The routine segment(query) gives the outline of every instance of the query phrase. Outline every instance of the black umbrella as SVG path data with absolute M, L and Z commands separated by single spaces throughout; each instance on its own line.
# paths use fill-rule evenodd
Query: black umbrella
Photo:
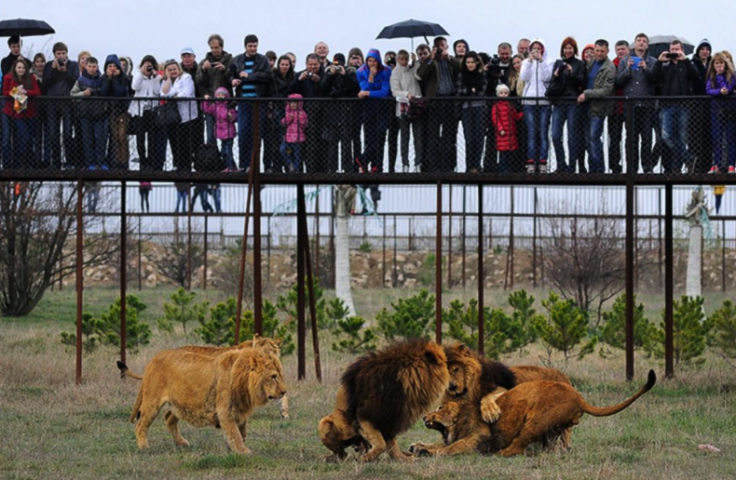
M 669 51 L 671 41 L 676 40 L 680 40 L 683 45 L 683 50 L 686 55 L 693 53 L 694 49 L 694 44 L 685 38 L 673 35 L 654 35 L 649 38 L 649 44 L 648 55 L 658 59 L 660 54 L 666 51 Z
M 55 30 L 49 25 L 44 20 L 18 19 L 4 20 L 0 22 L 0 37 L 21 36 L 37 36 L 51 34 L 55 33 Z
M 398 23 L 385 27 L 376 38 L 381 39 L 406 38 L 412 38 L 412 51 L 413 49 L 413 37 L 423 36 L 426 42 L 429 43 L 427 36 L 431 36 L 450 35 L 445 29 L 438 24 L 417 20 L 410 19 L 410 20 Z

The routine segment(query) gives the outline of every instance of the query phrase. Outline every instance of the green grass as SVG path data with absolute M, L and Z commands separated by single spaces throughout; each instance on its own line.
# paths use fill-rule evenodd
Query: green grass
M 661 375 L 654 389 L 621 414 L 605 418 L 584 417 L 573 433 L 573 449 L 569 452 L 542 452 L 534 447 L 527 456 L 505 459 L 494 456 L 467 455 L 453 458 L 424 458 L 411 465 L 398 464 L 385 459 L 371 465 L 358 464 L 352 457 L 342 464 L 325 463 L 326 452 L 317 435 L 317 421 L 332 410 L 340 373 L 353 358 L 329 351 L 330 336 L 321 336 L 323 384 L 315 382 L 312 355 L 308 352 L 307 381 L 296 382 L 296 359 L 293 355 L 283 360 L 289 388 L 291 419 L 281 420 L 275 404 L 256 410 L 249 424 L 246 443 L 253 453 L 249 457 L 230 453 L 220 430 L 182 425 L 182 433 L 193 446 L 181 449 L 174 445 L 160 415 L 149 432 L 150 451 L 138 452 L 133 425 L 127 421 L 140 383 L 130 379 L 120 380 L 116 366 L 117 349 L 103 347 L 84 358 L 82 387 L 74 386 L 74 351 L 60 344 L 59 331 L 70 331 L 75 314 L 73 290 L 47 294 L 35 312 L 25 319 L 0 319 L 0 427 L 4 438 L 0 453 L 0 479 L 99 479 L 157 478 L 166 479 L 284 478 L 301 479 L 436 479 L 456 478 L 531 479 L 723 479 L 736 477 L 736 414 L 736 372 L 710 353 L 702 367 L 680 371 L 674 380 L 662 379 L 662 363 L 637 355 L 635 382 L 624 381 L 624 356 L 604 360 L 595 354 L 566 365 L 560 357 L 554 357 L 557 367 L 564 369 L 587 400 L 594 405 L 609 405 L 625 399 L 643 385 L 648 369 L 653 368 Z M 155 335 L 152 344 L 127 357 L 130 368 L 139 373 L 158 351 L 196 341 L 181 334 Z M 413 292 L 369 289 L 356 296 L 358 310 L 368 317 L 383 306 Z M 144 290 L 142 297 L 149 306 L 143 317 L 153 324 L 161 311 L 161 300 L 174 289 Z M 84 292 L 89 311 L 102 310 L 117 297 L 117 290 L 96 289 Z M 438 441 L 437 433 L 424 429 L 420 422 L 398 439 L 404 450 L 414 441 Z M 542 350 L 534 346 L 521 357 L 517 353 L 503 359 L 510 364 L 538 364 Z M 724 451 L 720 455 L 701 452 L 696 447 L 710 442 Z M 506 293 L 489 291 L 485 302 L 503 304 Z M 468 300 L 474 293 L 469 290 L 447 295 Z M 216 301 L 221 294 L 209 290 L 200 296 Z

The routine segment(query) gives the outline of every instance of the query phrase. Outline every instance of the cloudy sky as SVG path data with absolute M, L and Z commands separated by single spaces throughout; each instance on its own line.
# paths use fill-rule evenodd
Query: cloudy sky
M 103 58 L 110 53 L 130 55 L 136 64 L 144 54 L 154 54 L 160 61 L 177 56 L 183 47 L 193 47 L 199 59 L 207 52 L 206 38 L 213 33 L 220 33 L 225 39 L 225 50 L 241 54 L 244 35 L 252 32 L 259 36 L 261 53 L 271 49 L 280 54 L 290 50 L 297 54 L 299 66 L 318 40 L 325 40 L 332 52 L 345 52 L 352 47 L 388 49 L 410 48 L 410 40 L 374 40 L 384 26 L 411 18 L 439 22 L 450 34 L 450 40 L 465 38 L 473 50 L 494 51 L 500 41 L 509 41 L 515 46 L 520 37 L 544 37 L 555 53 L 565 35 L 572 35 L 583 45 L 603 37 L 612 42 L 621 39 L 632 40 L 637 33 L 680 35 L 696 43 L 704 37 L 708 37 L 716 50 L 724 48 L 736 50 L 729 22 L 715 20 L 715 11 L 731 12 L 732 7 L 723 0 L 710 1 L 700 13 L 691 1 L 650 2 L 630 0 L 578 2 L 565 1 L 446 1 L 398 2 L 394 0 L 373 0 L 369 2 L 356 2 L 345 0 L 215 2 L 186 0 L 167 1 L 153 0 L 132 0 L 102 3 L 77 0 L 35 0 L 9 13 L 9 9 L 3 8 L 3 19 L 19 16 L 47 20 L 58 32 L 52 37 L 28 37 L 24 51 L 50 51 L 54 41 L 65 41 L 73 57 L 81 50 L 90 50 L 94 56 Z

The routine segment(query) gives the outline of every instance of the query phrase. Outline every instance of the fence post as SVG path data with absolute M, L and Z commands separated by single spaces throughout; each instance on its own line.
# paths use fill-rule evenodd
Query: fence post
M 449 205 L 448 228 L 448 266 L 447 285 L 449 291 L 452 287 L 452 223 L 452 214 L 453 185 L 449 185 Z
M 205 291 L 207 288 L 207 280 L 208 258 L 208 220 L 209 216 L 208 213 L 205 213 L 204 220 L 204 228 L 203 251 L 203 280 L 202 287 Z
M 463 195 L 463 207 L 462 218 L 462 235 L 461 233 L 462 241 L 461 249 L 462 259 L 462 281 L 463 291 L 466 287 L 466 212 L 466 200 L 467 202 L 466 193 L 466 185 L 463 185 L 462 189 Z
M 534 187 L 533 194 L 533 224 L 532 253 L 532 277 L 533 289 L 537 287 L 537 220 L 537 210 L 538 206 L 537 187 Z
M 127 303 L 126 299 L 127 289 L 127 214 L 126 207 L 127 203 L 126 186 L 126 181 L 121 181 L 121 242 L 120 265 L 120 300 L 121 304 L 120 321 L 120 346 L 121 362 L 126 363 L 127 335 L 127 322 L 126 313 Z
M 667 378 L 674 378 L 674 363 L 673 358 L 674 348 L 673 312 L 674 290 L 674 263 L 673 232 L 673 199 L 672 184 L 665 185 L 665 316 L 664 320 L 665 328 L 665 374 Z
M 478 351 L 480 355 L 484 355 L 484 290 L 483 239 L 483 185 L 479 183 L 478 188 L 478 263 L 477 267 L 478 307 L 477 313 L 478 329 Z
M 397 219 L 395 214 L 393 218 L 394 244 L 393 266 L 392 281 L 392 286 L 394 289 L 397 285 L 398 280 L 397 279 L 397 253 L 398 255 L 397 248 Z
M 384 213 L 383 217 L 382 234 L 382 283 L 381 288 L 385 288 L 386 280 L 386 275 L 387 271 L 386 266 L 386 218 Z
M 76 385 L 81 385 L 82 377 L 82 342 L 83 302 L 83 286 L 84 282 L 83 273 L 83 235 L 84 231 L 83 224 L 83 181 L 78 178 L 77 185 L 77 228 L 76 251 L 76 288 L 77 292 L 76 319 L 77 323 L 76 328 Z
M 306 378 L 306 359 L 305 355 L 306 343 L 306 338 L 305 295 L 304 294 L 305 284 L 304 280 L 305 268 L 305 255 L 306 249 L 304 244 L 307 240 L 305 231 L 306 223 L 306 209 L 305 202 L 302 200 L 304 196 L 304 185 L 300 182 L 297 186 L 297 335 L 298 379 L 302 380 Z
M 436 193 L 437 197 L 436 224 L 436 269 L 435 288 L 436 294 L 435 331 L 436 343 L 441 344 L 442 338 L 442 321 L 441 317 L 442 303 L 442 185 L 441 181 L 437 181 L 437 189 Z
M 727 276 L 726 269 L 726 223 L 725 218 L 722 222 L 722 233 L 723 231 L 722 240 L 722 293 L 726 291 Z
M 142 249 L 141 226 L 141 217 L 139 214 L 138 219 L 138 261 L 138 292 L 142 291 Z

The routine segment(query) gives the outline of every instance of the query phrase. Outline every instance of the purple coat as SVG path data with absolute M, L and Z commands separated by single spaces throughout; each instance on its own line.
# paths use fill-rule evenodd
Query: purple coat
M 229 106 L 228 100 L 206 100 L 202 102 L 202 109 L 204 113 L 214 116 L 216 122 L 215 137 L 220 140 L 235 138 L 236 134 L 235 124 L 238 118 L 236 109 Z
M 730 81 L 726 80 L 725 76 L 721 75 L 717 75 L 715 81 L 715 85 L 713 85 L 710 79 L 706 79 L 706 93 L 714 98 L 711 104 L 711 116 L 713 121 L 726 119 L 731 120 L 736 119 L 736 98 L 733 94 L 736 87 L 736 75 L 732 76 Z M 722 95 L 720 91 L 724 87 L 728 90 L 728 95 Z

